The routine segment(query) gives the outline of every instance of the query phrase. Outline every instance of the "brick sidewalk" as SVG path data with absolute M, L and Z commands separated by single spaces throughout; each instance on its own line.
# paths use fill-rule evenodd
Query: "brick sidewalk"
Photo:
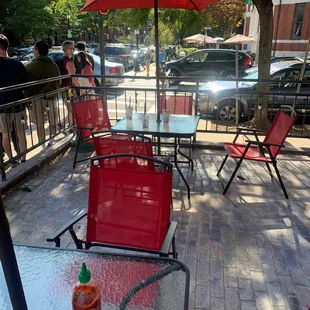
M 174 175 L 174 205 L 173 218 L 179 223 L 177 231 L 177 247 L 180 259 L 186 263 L 191 272 L 190 309 L 235 310 L 262 310 L 307 309 L 310 305 L 310 197 L 309 193 L 310 175 L 310 158 L 305 156 L 280 155 L 279 169 L 285 176 L 284 181 L 291 199 L 286 201 L 279 187 L 269 177 L 264 166 L 256 163 L 244 164 L 239 173 L 245 180 L 236 179 L 226 196 L 222 196 L 222 186 L 215 174 L 223 157 L 223 152 L 215 150 L 200 150 L 195 153 L 195 169 L 193 173 L 188 171 L 187 166 L 182 167 L 192 189 L 192 200 L 190 206 L 187 201 L 185 187 L 176 171 Z M 10 222 L 14 242 L 47 246 L 54 246 L 44 241 L 48 236 L 78 213 L 81 209 L 87 207 L 88 182 L 89 171 L 87 165 L 79 165 L 72 171 L 73 151 L 64 155 L 55 165 L 45 169 L 35 176 L 27 180 L 26 184 L 31 188 L 31 193 L 18 188 L 5 198 L 7 214 Z M 62 247 L 74 248 L 74 244 L 68 235 L 62 239 Z M 230 161 L 222 176 L 226 179 L 234 166 L 234 162 Z M 78 225 L 78 235 L 82 237 L 85 233 L 85 221 Z

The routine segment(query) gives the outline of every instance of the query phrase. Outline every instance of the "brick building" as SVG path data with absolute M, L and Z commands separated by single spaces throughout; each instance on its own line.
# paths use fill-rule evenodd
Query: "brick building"
M 272 56 L 297 56 L 305 52 L 308 41 L 310 38 L 310 0 L 273 0 L 274 6 L 274 20 L 273 43 L 273 49 Z M 246 9 L 244 27 L 244 35 L 254 37 L 258 42 L 251 44 L 244 44 L 243 49 L 248 51 L 255 52 L 258 46 L 259 34 L 259 20 L 258 13 L 254 5 L 246 5 Z

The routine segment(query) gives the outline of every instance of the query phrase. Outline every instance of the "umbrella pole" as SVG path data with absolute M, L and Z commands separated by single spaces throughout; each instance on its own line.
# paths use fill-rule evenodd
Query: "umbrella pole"
M 157 115 L 157 121 L 159 124 L 160 120 L 160 77 L 159 54 L 159 40 L 158 21 L 158 0 L 154 0 L 154 13 L 155 33 L 155 44 L 156 58 L 155 56 L 156 62 L 156 97 Z
M 100 62 L 100 72 L 102 77 L 101 78 L 101 86 L 104 87 L 105 87 L 105 44 L 104 40 L 103 23 L 104 17 L 103 19 L 103 14 L 99 12 L 99 16 L 98 20 L 99 24 L 99 44 Z M 106 93 L 105 89 L 102 90 L 102 91 L 102 94 L 105 101 L 106 106 L 107 104 L 105 93 Z
M 2 199 L 0 198 L 0 257 L 3 270 L 12 306 L 14 310 L 27 310 L 27 306 L 23 289 L 19 271 L 13 246 L 8 220 L 6 216 Z
M 235 57 L 235 68 L 236 86 L 236 92 L 238 92 L 238 86 L 239 80 L 238 82 L 239 74 L 239 65 L 238 48 L 238 44 L 236 44 L 235 47 L 236 52 Z M 238 126 L 239 120 L 239 107 L 238 100 L 238 96 L 236 93 L 236 126 Z

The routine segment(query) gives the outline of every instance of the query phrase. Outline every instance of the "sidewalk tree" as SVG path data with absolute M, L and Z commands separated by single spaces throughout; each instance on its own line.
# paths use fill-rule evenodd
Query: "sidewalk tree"
M 254 5 L 257 9 L 259 16 L 260 30 L 259 49 L 258 72 L 258 79 L 270 79 L 270 62 L 272 50 L 273 24 L 273 4 L 272 0 L 252 0 Z M 268 102 L 269 96 L 258 96 L 255 107 L 254 117 L 251 124 L 255 127 L 263 129 L 267 129 L 269 125 L 268 118 Z M 256 89 L 257 93 L 265 93 L 269 92 L 269 83 L 258 83 Z
M 179 33 L 179 38 L 182 39 L 187 36 L 202 32 L 205 26 L 210 26 L 213 30 L 221 33 L 222 35 L 233 32 L 235 28 L 241 25 L 243 20 L 244 6 L 244 0 L 223 0 L 219 2 L 208 6 L 204 11 L 200 12 L 187 10 L 163 9 L 159 10 L 159 21 L 165 25 L 169 26 L 175 36 Z M 153 20 L 153 10 L 149 9 L 126 9 L 124 10 L 117 10 L 109 15 L 109 25 L 119 25 L 123 24 L 132 29 L 140 29 L 147 26 L 149 22 Z
M 120 25 L 124 25 L 132 30 L 139 29 L 144 26 L 148 25 L 149 20 L 153 20 L 153 16 L 151 16 L 152 10 L 150 9 L 121 9 L 119 10 L 112 11 L 110 15 L 109 13 L 108 19 L 109 25 L 120 26 Z
M 162 47 L 169 45 L 174 43 L 174 36 L 172 31 L 170 27 L 161 22 L 160 21 L 158 26 L 159 28 L 159 46 Z M 155 31 L 154 26 L 151 32 L 151 38 L 152 42 L 155 42 Z
M 206 8 L 203 13 L 208 23 L 204 25 L 209 26 L 215 30 L 218 30 L 222 36 L 230 35 L 234 32 L 236 28 L 241 26 L 243 22 L 244 16 L 243 18 L 244 10 L 244 0 L 222 0 L 211 5 Z
M 53 14 L 49 6 L 50 2 L 49 0 L 12 0 L 10 1 L 5 1 L 6 5 L 5 10 L 5 15 L 1 22 L 2 26 L 11 30 L 17 35 L 21 38 L 31 34 L 34 40 L 38 37 L 48 35 L 51 31 L 51 26 L 54 22 Z M 4 13 L 3 11 L 1 15 Z

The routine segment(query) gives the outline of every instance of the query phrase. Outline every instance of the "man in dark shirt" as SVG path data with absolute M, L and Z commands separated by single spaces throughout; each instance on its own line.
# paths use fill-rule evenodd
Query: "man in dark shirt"
M 43 142 L 45 138 L 44 118 L 45 114 L 48 116 L 50 132 L 51 137 L 56 135 L 56 127 L 58 123 L 58 118 L 57 95 L 49 95 L 51 96 L 41 99 L 34 100 L 31 110 L 31 122 L 35 123 L 37 127 L 39 142 Z M 58 67 L 48 56 L 49 50 L 47 43 L 43 41 L 38 41 L 34 47 L 34 53 L 35 59 L 30 63 L 26 67 L 30 81 L 35 81 L 54 77 L 58 77 L 60 74 Z M 37 85 L 29 89 L 26 95 L 32 96 L 52 92 L 60 88 L 60 81 L 56 81 Z M 53 144 L 53 138 L 51 138 L 48 144 L 48 146 Z
M 19 153 L 26 151 L 26 142 L 25 131 L 27 128 L 27 117 L 25 111 L 25 105 L 23 104 L 14 105 L 14 107 L 4 108 L 3 105 L 23 99 L 24 97 L 22 89 L 0 93 L 0 131 L 2 134 L 2 144 L 5 152 L 9 158 L 12 158 L 11 144 L 10 146 L 11 137 L 10 137 L 13 127 L 15 128 L 19 142 L 18 144 L 19 148 Z M 8 57 L 8 48 L 9 44 L 8 40 L 5 36 L 0 34 L 0 88 L 19 84 L 26 83 L 28 80 L 27 72 L 23 64 L 18 61 Z M 21 157 L 21 161 L 25 162 L 25 155 Z

